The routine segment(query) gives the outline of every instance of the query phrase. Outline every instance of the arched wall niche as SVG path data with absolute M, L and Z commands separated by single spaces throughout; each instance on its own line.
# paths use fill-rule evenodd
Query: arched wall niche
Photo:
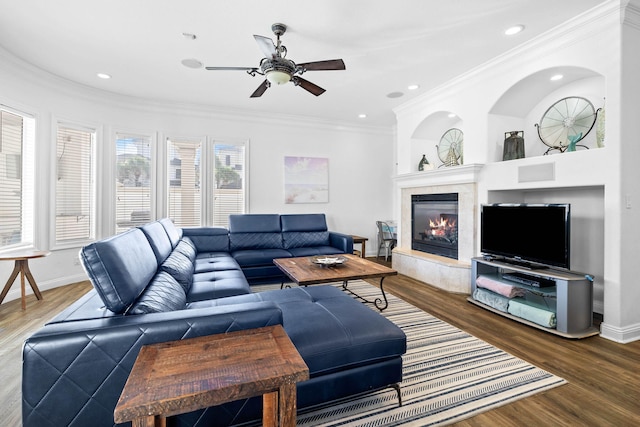
M 574 96 L 584 97 L 591 102 L 595 110 L 604 107 L 605 87 L 605 79 L 603 75 L 587 68 L 572 66 L 557 66 L 537 71 L 529 75 L 510 87 L 496 102 L 489 111 L 488 124 L 488 148 L 487 158 L 488 162 L 502 161 L 503 148 L 505 136 L 512 131 L 523 131 L 525 142 L 525 157 L 543 156 L 549 148 L 539 138 L 536 126 L 550 106 L 561 99 Z M 599 148 L 596 138 L 596 125 L 580 143 L 585 145 L 590 149 Z M 555 75 L 563 75 L 562 79 L 554 81 L 549 80 Z M 548 154 L 561 154 L 560 151 L 552 150 Z
M 443 134 L 448 130 L 452 128 L 457 128 L 463 131 L 463 120 L 457 115 L 450 111 L 437 111 L 424 118 L 416 127 L 411 136 L 411 158 L 415 160 L 413 167 L 413 171 L 417 171 L 419 162 L 423 155 L 425 155 L 430 164 L 437 168 L 442 165 L 437 153 L 437 147 Z

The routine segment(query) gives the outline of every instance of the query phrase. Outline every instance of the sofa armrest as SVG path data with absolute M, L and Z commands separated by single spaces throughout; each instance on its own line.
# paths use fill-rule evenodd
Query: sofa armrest
M 345 234 L 336 232 L 329 232 L 330 246 L 340 249 L 344 253 L 349 254 L 353 254 L 353 236 Z
M 266 301 L 210 308 L 192 309 L 164 313 L 124 316 L 51 324 L 44 327 L 27 339 L 23 347 L 22 396 L 23 426 L 114 426 L 113 411 L 140 349 L 143 345 L 254 328 L 278 324 L 282 324 L 282 312 L 276 303 Z

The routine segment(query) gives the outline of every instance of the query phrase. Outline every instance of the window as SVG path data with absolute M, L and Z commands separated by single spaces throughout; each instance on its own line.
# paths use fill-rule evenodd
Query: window
M 178 227 L 198 226 L 202 225 L 201 219 L 202 215 L 201 208 L 201 163 L 202 141 L 173 139 L 167 138 L 168 178 L 168 215 Z
M 246 213 L 246 143 L 220 142 L 205 142 L 198 140 L 191 140 L 167 138 L 168 194 L 168 216 L 179 226 L 183 227 L 207 225 L 228 227 L 229 214 Z
M 151 220 L 152 195 L 153 187 L 151 178 L 152 162 L 151 137 L 122 134 L 118 133 L 116 137 L 116 232 L 119 233 L 133 227 L 145 224 Z
M 240 214 L 245 213 L 246 199 L 246 190 L 245 185 L 246 181 L 245 172 L 246 168 L 245 153 L 246 148 L 243 143 L 235 144 L 218 142 L 214 144 L 214 178 L 213 193 L 211 198 L 213 202 L 213 225 L 218 226 L 228 227 L 228 218 L 230 214 Z
M 77 242 L 94 239 L 95 235 L 94 231 L 95 214 L 94 155 L 95 131 L 67 124 L 58 124 L 56 143 L 57 177 L 55 199 L 56 206 L 55 231 L 56 244 Z
M 33 228 L 34 170 L 35 120 L 27 115 L 6 109 L 0 105 L 0 249 L 28 244 L 33 242 Z

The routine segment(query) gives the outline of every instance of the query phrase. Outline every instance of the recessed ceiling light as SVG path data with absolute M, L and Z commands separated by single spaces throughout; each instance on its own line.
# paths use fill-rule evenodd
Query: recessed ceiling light
M 511 27 L 510 27 L 504 31 L 504 34 L 509 36 L 517 34 L 523 31 L 525 27 L 524 25 L 518 24 L 520 25 L 515 25 Z
M 367 118 L 367 114 L 362 113 L 358 115 L 358 118 L 362 119 Z
M 403 96 L 405 94 L 401 92 L 392 92 L 386 95 L 388 96 L 386 97 L 391 98 L 398 98 Z
M 110 79 L 111 77 L 111 75 L 104 73 L 97 73 L 97 77 L 101 78 L 102 79 Z
M 552 81 L 557 81 L 562 79 L 563 77 L 563 75 L 561 74 L 557 74 L 550 77 L 551 82 Z
M 415 90 L 419 88 L 420 86 L 416 84 L 412 84 L 407 87 L 408 90 Z
M 203 64 L 202 62 L 196 59 L 192 58 L 187 58 L 189 59 L 184 59 L 181 61 L 182 65 L 186 67 L 195 69 L 200 68 L 204 65 Z

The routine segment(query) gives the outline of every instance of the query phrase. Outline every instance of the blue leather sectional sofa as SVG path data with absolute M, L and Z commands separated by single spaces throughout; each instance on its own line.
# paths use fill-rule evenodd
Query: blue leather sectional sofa
M 253 293 L 249 283 L 281 280 L 280 272 L 271 264 L 275 257 L 352 252 L 352 239 L 348 236 L 327 231 L 324 215 L 240 215 L 231 217 L 229 230 L 222 228 L 177 228 L 166 218 L 85 246 L 79 255 L 94 288 L 25 341 L 23 352 L 22 402 L 24 426 L 114 426 L 113 411 L 141 346 L 148 344 L 281 324 L 309 367 L 311 379 L 298 384 L 298 409 L 354 394 L 397 385 L 402 379 L 402 356 L 406 350 L 406 338 L 402 330 L 373 310 L 332 286 L 298 287 Z M 256 397 L 168 418 L 168 426 L 218 426 L 235 424 L 261 418 L 261 399 Z

